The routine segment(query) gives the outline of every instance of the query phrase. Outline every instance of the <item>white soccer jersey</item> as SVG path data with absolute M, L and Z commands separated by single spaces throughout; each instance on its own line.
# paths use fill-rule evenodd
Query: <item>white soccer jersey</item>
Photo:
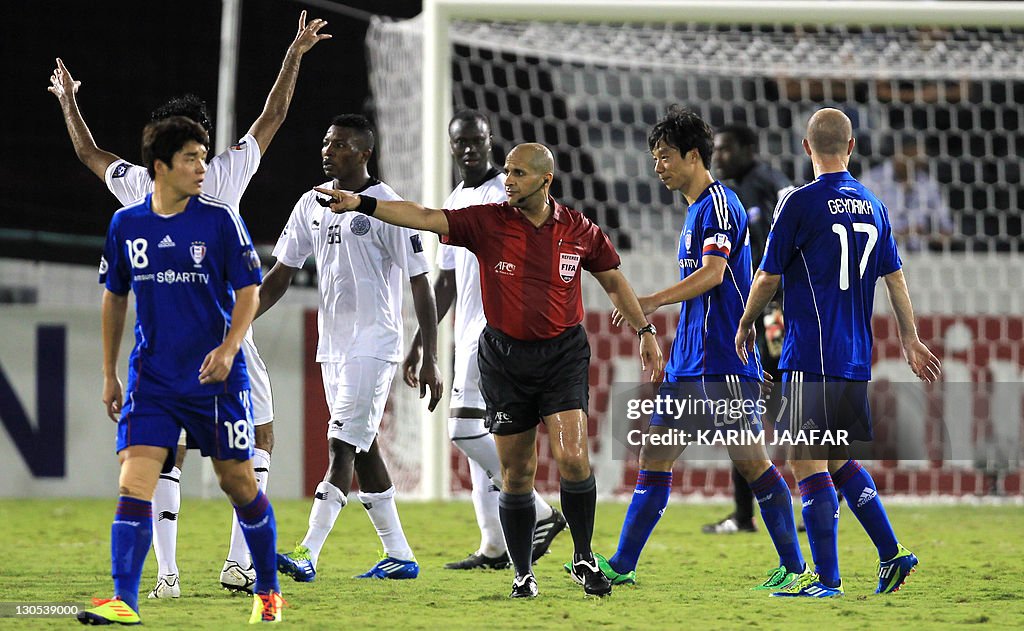
M 484 408 L 485 404 L 479 389 L 479 374 L 477 366 L 478 339 L 486 323 L 481 296 L 479 263 L 475 255 L 466 248 L 440 244 L 438 253 L 439 267 L 443 270 L 455 270 L 457 296 L 455 308 L 455 373 L 453 378 L 452 407 Z M 504 187 L 505 174 L 495 170 L 492 177 L 475 187 L 465 187 L 465 182 L 460 182 L 446 200 L 443 207 L 449 209 L 458 209 L 476 205 L 506 202 L 507 198 Z
M 340 362 L 346 357 L 368 356 L 387 361 L 401 362 L 403 334 L 401 309 L 403 270 L 407 279 L 429 271 L 419 231 L 394 226 L 357 212 L 335 213 L 317 203 L 317 193 L 311 189 L 298 200 L 272 254 L 284 265 L 298 269 L 311 254 L 317 261 L 319 292 L 317 362 Z M 357 193 L 383 200 L 401 200 L 389 186 L 372 179 L 371 184 Z M 319 186 L 330 189 L 333 183 L 329 181 Z

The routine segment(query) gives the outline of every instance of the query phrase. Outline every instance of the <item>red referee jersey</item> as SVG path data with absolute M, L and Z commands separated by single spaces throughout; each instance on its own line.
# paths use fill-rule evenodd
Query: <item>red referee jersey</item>
M 508 203 L 473 206 L 458 210 L 446 210 L 450 232 L 441 242 L 467 248 L 475 254 L 480 264 L 482 300 L 485 316 L 490 326 L 515 339 L 524 340 L 550 339 L 581 322 L 584 316 L 580 284 L 580 268 L 596 274 L 620 266 L 620 258 L 604 232 L 581 213 L 561 205 L 549 198 L 554 213 L 538 229 Z

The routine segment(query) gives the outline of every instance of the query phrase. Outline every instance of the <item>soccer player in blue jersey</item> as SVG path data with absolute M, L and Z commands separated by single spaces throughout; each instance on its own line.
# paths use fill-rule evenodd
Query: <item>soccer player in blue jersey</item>
M 110 223 L 99 276 L 105 287 L 102 306 L 103 370 L 103 400 L 110 418 L 118 424 L 116 449 L 120 459 L 119 498 L 110 536 L 114 598 L 94 601 L 95 607 L 81 612 L 77 618 L 85 624 L 139 624 L 138 592 L 143 564 L 152 539 L 152 497 L 160 472 L 171 467 L 181 429 L 211 458 L 221 486 L 232 502 L 251 552 L 256 575 L 254 606 L 250 622 L 280 621 L 282 604 L 275 563 L 276 530 L 272 505 L 256 483 L 252 462 L 254 435 L 248 377 L 244 356 L 238 350 L 257 309 L 261 269 L 247 230 L 236 209 L 201 193 L 209 137 L 200 125 L 184 117 L 173 117 L 148 125 L 143 133 L 142 158 L 155 183 L 153 193 L 117 212 Z M 126 398 L 116 369 L 130 290 L 136 295 L 136 343 L 130 355 Z
M 734 327 L 739 321 L 750 285 L 752 270 L 746 210 L 733 192 L 713 178 L 710 171 L 713 143 L 713 131 L 695 112 L 673 106 L 666 117 L 653 128 L 648 140 L 657 175 L 668 189 L 681 192 L 688 205 L 678 251 L 679 282 L 651 295 L 638 298 L 646 315 L 665 305 L 681 303 L 679 323 L 659 396 L 730 404 L 736 413 L 716 415 L 694 408 L 680 418 L 656 413 L 651 419 L 648 436 L 661 439 L 680 429 L 693 436 L 696 430 L 727 429 L 740 441 L 759 435 L 762 429 L 757 407 L 763 374 L 756 353 L 740 361 L 733 352 Z M 640 472 L 614 557 L 597 561 L 613 584 L 635 583 L 635 569 L 641 552 L 669 501 L 673 463 L 685 448 L 685 444 L 663 445 L 661 440 L 645 442 L 640 451 Z M 758 589 L 775 589 L 794 581 L 805 569 L 796 531 L 790 489 L 768 457 L 764 444 L 753 442 L 728 446 L 730 457 L 749 484 L 760 505 L 761 515 L 779 554 L 779 564 Z M 620 324 L 622 315 L 613 311 L 613 323 Z
M 812 160 L 816 180 L 787 194 L 778 204 L 765 252 L 735 337 L 736 353 L 744 360 L 754 345 L 753 323 L 782 282 L 785 289 L 783 308 L 787 325 L 780 364 L 790 432 L 817 430 L 825 432 L 848 431 L 850 440 L 871 440 L 871 424 L 866 385 L 870 377 L 872 346 L 871 318 L 876 280 L 884 278 L 906 358 L 915 375 L 929 383 L 939 378 L 941 363 L 918 338 L 912 305 L 885 205 L 847 172 L 847 165 L 855 144 L 850 119 L 838 109 L 825 108 L 812 115 L 803 147 Z M 790 464 L 799 482 L 805 523 L 815 567 L 773 596 L 826 598 L 843 595 L 837 556 L 838 488 L 878 550 L 879 562 L 877 594 L 897 591 L 919 560 L 898 542 L 870 474 L 840 446 L 829 446 L 824 442 L 795 449 Z

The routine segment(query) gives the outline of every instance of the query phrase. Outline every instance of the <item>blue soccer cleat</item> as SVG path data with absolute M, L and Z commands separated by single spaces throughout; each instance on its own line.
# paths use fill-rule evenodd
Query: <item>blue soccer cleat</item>
M 414 560 L 404 560 L 396 559 L 392 557 L 384 556 L 378 563 L 365 573 L 358 575 L 353 578 L 366 579 L 416 579 L 419 573 L 419 564 Z
M 844 591 L 841 585 L 837 587 L 829 587 L 820 582 L 819 577 L 816 573 L 807 570 L 788 586 L 780 591 L 774 592 L 770 596 L 775 597 L 831 598 L 843 596 Z
M 284 554 L 280 553 L 277 556 L 277 566 L 279 571 L 290 576 L 297 582 L 312 582 L 316 576 L 316 572 L 311 558 L 310 551 L 306 546 L 301 545 L 297 545 L 293 552 Z
M 878 571 L 879 582 L 875 594 L 896 593 L 906 581 L 910 574 L 914 572 L 919 561 L 915 555 L 898 543 L 897 555 L 888 561 L 879 562 Z

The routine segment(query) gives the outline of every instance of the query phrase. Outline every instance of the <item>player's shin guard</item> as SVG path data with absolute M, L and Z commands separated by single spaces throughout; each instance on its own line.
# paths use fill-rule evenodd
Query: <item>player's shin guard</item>
M 358 499 L 363 505 L 381 541 L 385 555 L 394 559 L 410 561 L 415 559 L 404 533 L 395 502 L 395 488 L 393 486 L 381 493 L 358 493 Z
M 835 486 L 842 492 L 850 509 L 856 516 L 876 547 L 881 561 L 886 561 L 895 557 L 898 551 L 897 540 L 872 478 L 867 470 L 863 468 L 857 460 L 849 460 L 832 476 Z
M 597 491 L 595 479 L 592 473 L 587 479 L 580 481 L 568 481 L 563 478 L 560 483 L 560 496 L 562 509 L 573 539 L 575 556 L 588 557 L 592 554 L 591 543 L 595 519 Z
M 300 544 L 309 549 L 312 565 L 316 567 L 321 550 L 341 511 L 347 503 L 346 497 L 338 488 L 326 481 L 321 481 L 315 489 L 314 498 L 308 522 L 308 531 Z
M 153 518 L 153 546 L 158 566 L 158 576 L 177 575 L 179 571 L 176 562 L 176 547 L 177 527 L 181 501 L 180 490 L 180 482 L 181 470 L 174 466 L 170 472 L 160 475 L 154 494 L 152 504 Z
M 826 471 L 807 477 L 799 483 L 803 506 L 802 513 L 810 545 L 812 556 L 816 566 L 815 570 L 823 584 L 828 587 L 839 587 L 840 581 L 837 546 L 838 515 L 839 505 L 832 479 Z
M 639 473 L 634 492 L 624 520 L 616 553 L 607 561 L 617 573 L 626 573 L 635 570 L 640 555 L 668 503 L 672 480 L 672 471 L 664 472 L 642 470 Z
M 232 521 L 230 545 L 226 560 L 235 562 L 242 568 L 251 567 L 251 560 L 245 538 L 236 515 L 232 515 Z M 256 479 L 260 491 L 266 492 L 269 475 L 270 455 L 267 451 L 256 448 L 252 460 Z
M 256 573 L 255 593 L 266 594 L 272 591 L 281 592 L 277 579 L 276 544 L 276 524 L 273 509 L 267 496 L 260 490 L 250 504 L 234 507 L 251 554 L 253 567 Z
M 763 522 L 772 539 L 780 558 L 779 566 L 785 567 L 787 571 L 798 574 L 803 572 L 804 564 L 796 528 L 790 490 L 777 468 L 773 464 L 756 480 L 750 483 L 749 487 L 759 503 Z M 744 479 L 741 484 L 748 485 Z
M 515 568 L 516 575 L 520 577 L 530 574 L 532 570 L 532 543 L 534 531 L 536 524 L 536 513 L 533 492 L 523 494 L 511 494 L 503 491 L 499 496 L 499 515 L 505 540 L 507 544 L 509 556 Z
M 144 561 L 152 541 L 152 502 L 125 496 L 120 496 L 111 529 L 111 548 L 112 570 L 115 596 L 119 598 L 133 610 L 138 612 L 138 593 Z

